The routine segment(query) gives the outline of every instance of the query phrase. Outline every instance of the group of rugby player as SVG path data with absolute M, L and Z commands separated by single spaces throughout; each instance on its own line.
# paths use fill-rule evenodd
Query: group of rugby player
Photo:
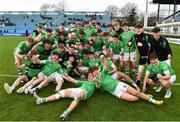
M 18 85 L 22 82 L 26 83 L 16 91 L 18 93 L 33 94 L 36 100 L 36 104 L 40 104 L 64 98 L 73 98 L 74 100 L 67 109 L 60 116 L 61 119 L 65 120 L 71 112 L 78 104 L 81 100 L 85 100 L 92 96 L 94 92 L 98 89 L 105 91 L 117 97 L 117 98 L 132 102 L 143 99 L 157 105 L 162 105 L 164 101 L 158 101 L 153 99 L 152 95 L 146 95 L 147 86 L 152 85 L 156 87 L 155 91 L 160 92 L 163 87 L 166 91 L 165 98 L 170 98 L 172 93 L 170 89 L 172 83 L 176 80 L 176 76 L 170 64 L 172 55 L 171 49 L 167 40 L 160 36 L 160 29 L 156 27 L 152 30 L 152 35 L 143 32 L 143 28 L 141 24 L 135 24 L 135 31 L 130 30 L 129 23 L 123 23 L 121 28 L 119 23 L 117 22 L 108 25 L 107 33 L 102 31 L 101 24 L 93 20 L 92 22 L 77 23 L 73 23 L 70 28 L 66 31 L 64 23 L 61 23 L 59 28 L 53 30 L 50 28 L 42 28 L 42 26 L 38 26 L 31 36 L 26 37 L 26 41 L 21 41 L 14 52 L 15 63 L 19 76 L 10 86 L 7 82 L 4 85 L 4 89 L 10 95 Z M 48 86 L 51 82 L 56 83 L 55 94 L 45 98 L 37 96 L 37 93 L 43 88 Z M 60 89 L 64 82 L 68 81 L 79 86 L 78 88 L 74 88 Z M 136 47 L 137 47 L 139 58 L 139 62 L 136 64 Z M 143 84 L 141 84 L 143 73 L 146 68 Z

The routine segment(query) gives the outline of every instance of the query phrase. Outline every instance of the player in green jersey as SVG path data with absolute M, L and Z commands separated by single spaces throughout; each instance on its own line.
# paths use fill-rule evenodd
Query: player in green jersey
M 19 43 L 18 47 L 15 48 L 14 54 L 15 64 L 17 68 L 18 73 L 18 75 L 22 75 L 23 74 L 22 69 L 23 68 L 18 68 L 21 64 L 22 59 L 23 60 L 27 61 L 25 60 L 28 60 L 28 54 L 32 47 L 33 47 L 34 43 L 34 39 L 32 37 L 28 36 L 27 38 L 26 36 L 26 41 L 23 41 Z M 25 72 L 27 73 L 28 72 L 28 68 L 27 67 Z
M 129 26 L 129 24 L 125 22 L 124 24 L 123 22 L 123 28 L 124 32 L 119 36 L 119 38 L 123 43 L 124 46 L 123 47 L 124 54 L 123 55 L 123 64 L 124 70 L 126 74 L 132 74 L 128 72 L 130 71 L 131 68 L 132 73 L 135 75 L 137 71 L 136 72 L 135 66 L 136 68 L 136 48 L 135 44 L 131 45 L 131 47 L 128 46 L 128 42 L 132 39 L 135 34 L 135 32 L 134 31 L 130 31 Z
M 102 52 L 99 56 L 99 59 L 101 63 L 100 64 L 99 68 L 100 68 L 102 71 L 105 65 L 109 66 L 108 67 L 107 69 L 109 76 L 110 74 L 112 78 L 116 80 L 120 80 L 123 79 L 129 83 L 135 88 L 139 91 L 141 90 L 139 88 L 136 84 L 129 76 L 122 72 L 118 71 L 116 66 L 111 60 L 107 59 L 103 53 Z
M 39 64 L 43 64 L 44 66 L 44 67 L 43 71 L 38 74 L 38 78 L 32 81 L 32 83 L 25 89 L 25 93 L 31 92 L 30 93 L 34 92 L 33 91 L 32 88 L 36 85 L 42 82 L 47 79 L 48 79 L 47 82 L 52 81 L 56 81 L 57 84 L 56 91 L 59 90 L 63 81 L 62 78 L 58 77 L 60 76 L 58 75 L 63 73 L 61 65 L 58 64 L 58 53 L 54 52 L 52 55 L 52 57 L 48 60 L 42 60 L 38 61 Z
M 35 45 L 33 47 L 31 50 L 31 51 L 35 51 L 39 53 L 40 55 L 39 59 L 42 60 L 47 60 L 50 55 L 52 51 L 51 46 L 52 48 L 52 42 L 51 44 L 50 40 L 46 39 L 48 40 L 46 40 L 43 42 L 39 42 Z
M 152 98 L 152 96 L 144 94 L 145 93 L 140 92 L 128 85 L 122 82 L 112 79 L 112 78 L 108 73 L 106 69 L 109 67 L 106 65 L 105 64 L 104 69 L 101 73 L 98 68 L 94 67 L 94 69 L 92 69 L 93 76 L 97 84 L 99 84 L 99 88 L 106 91 L 111 94 L 123 100 L 132 102 L 137 101 L 140 99 L 143 99 L 148 101 L 154 104 L 158 105 L 162 105 L 163 103 L 163 101 L 158 101 Z
M 73 83 L 77 84 L 81 84 L 81 86 L 77 88 L 70 88 L 61 90 L 55 94 L 50 96 L 46 98 L 42 98 L 38 96 L 37 95 L 35 92 L 34 96 L 36 100 L 36 104 L 40 104 L 49 102 L 57 100 L 63 98 L 72 98 L 74 99 L 68 108 L 68 109 L 63 112 L 64 113 L 60 115 L 60 117 L 62 120 L 66 120 L 67 119 L 69 114 L 76 108 L 81 100 L 85 100 L 91 97 L 96 89 L 96 83 L 92 77 L 91 69 L 90 71 L 89 69 L 88 76 L 88 81 L 78 81 L 74 79 L 69 76 L 66 76 L 66 80 L 67 80 Z
M 160 85 L 156 91 L 159 92 L 160 92 L 162 88 L 165 88 L 166 89 L 166 93 L 164 97 L 166 98 L 170 98 L 172 93 L 170 89 L 173 82 L 175 82 L 176 78 L 175 72 L 173 70 L 168 64 L 162 61 L 159 61 L 156 54 L 153 53 L 149 56 L 151 64 L 147 67 L 145 76 L 144 80 L 143 91 L 144 93 L 146 89 L 146 85 L 147 83 L 151 85 Z M 155 80 L 151 78 L 149 78 L 151 72 L 152 73 L 157 77 L 157 80 Z
M 43 65 L 37 63 L 36 61 L 39 57 L 39 54 L 35 52 L 34 52 L 29 55 L 29 56 L 31 60 L 28 61 L 23 64 L 22 64 L 18 67 L 21 68 L 28 67 L 29 69 L 29 71 L 27 75 L 23 75 L 18 77 L 11 86 L 7 83 L 4 84 L 4 88 L 8 94 L 11 94 L 15 88 L 19 85 L 21 81 L 29 82 L 31 79 L 36 79 L 36 78 L 41 71 L 42 71 L 43 67 Z
M 123 50 L 123 46 L 124 46 L 122 41 L 119 41 L 118 36 L 118 35 L 116 32 L 113 36 L 112 41 L 110 43 L 109 47 L 110 53 L 112 56 L 112 60 L 118 67 L 120 65 L 122 69 L 123 58 L 122 55 Z

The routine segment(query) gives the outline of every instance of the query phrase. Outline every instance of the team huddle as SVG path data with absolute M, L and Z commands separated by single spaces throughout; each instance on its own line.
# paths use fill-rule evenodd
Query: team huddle
M 160 36 L 160 29 L 156 26 L 152 31 L 152 35 L 143 32 L 143 28 L 141 24 L 135 24 L 135 31 L 130 30 L 129 23 L 123 23 L 121 28 L 119 23 L 117 22 L 108 25 L 107 31 L 103 31 L 100 23 L 94 21 L 79 23 L 72 23 L 70 28 L 66 31 L 65 24 L 61 23 L 59 28 L 53 30 L 50 28 L 42 28 L 42 26 L 38 26 L 31 36 L 27 36 L 25 41 L 21 41 L 14 51 L 14 55 L 15 63 L 19 77 L 10 85 L 7 83 L 4 84 L 4 88 L 7 93 L 10 94 L 18 87 L 21 82 L 25 84 L 16 90 L 17 93 L 33 94 L 37 105 L 65 98 L 72 98 L 73 100 L 69 107 L 60 115 L 60 119 L 65 120 L 67 119 L 69 114 L 76 108 L 81 100 L 86 100 L 91 97 L 96 90 L 99 90 L 107 92 L 115 96 L 120 99 L 131 102 L 138 101 L 140 98 L 156 105 L 162 105 L 164 100 L 155 100 L 152 95 L 144 93 L 148 91 L 147 86 L 152 85 L 155 91 L 159 92 L 163 89 L 167 90 L 164 98 L 170 98 L 172 94 L 171 86 L 176 79 L 175 73 L 171 67 L 172 52 L 168 42 L 166 39 Z M 50 85 L 52 81 L 56 86 L 54 94 L 45 98 L 38 96 L 38 92 L 42 89 Z M 79 86 L 74 88 L 61 89 L 64 82 L 70 82 Z M 139 57 L 139 60 L 136 64 L 137 57 Z M 136 55 L 138 50 L 138 56 Z M 145 77 L 143 75 L 145 71 Z

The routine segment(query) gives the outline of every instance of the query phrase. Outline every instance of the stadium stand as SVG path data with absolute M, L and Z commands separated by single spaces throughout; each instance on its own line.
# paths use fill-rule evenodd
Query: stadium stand
M 33 30 L 38 26 L 36 25 L 40 25 L 52 28 L 54 29 L 59 27 L 60 23 L 65 23 L 66 27 L 69 28 L 71 23 L 75 22 L 76 23 L 85 21 L 89 21 L 94 20 L 98 22 L 101 22 L 102 26 L 102 29 L 106 29 L 105 28 L 111 21 L 110 16 L 103 12 L 68 12 L 62 13 L 52 12 L 48 12 L 44 13 L 37 11 L 29 12 L 18 11 L 14 12 L 0 12 L 0 35 L 22 35 L 26 33 L 32 34 Z

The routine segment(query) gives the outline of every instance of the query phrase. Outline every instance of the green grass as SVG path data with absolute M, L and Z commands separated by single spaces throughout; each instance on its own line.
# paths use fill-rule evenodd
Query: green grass
M 159 107 L 142 100 L 134 103 L 130 103 L 125 101 L 120 100 L 113 96 L 107 93 L 103 93 L 98 90 L 91 98 L 86 101 L 81 102 L 77 109 L 72 112 L 69 117 L 69 120 L 89 120 L 98 121 L 105 120 L 110 121 L 114 120 L 135 121 L 143 121 L 147 120 L 162 121 L 180 121 L 180 86 L 172 86 L 173 94 L 171 99 L 164 99 L 163 97 L 165 92 L 157 93 L 151 90 L 149 93 L 153 94 L 155 98 L 164 100 L 164 105 Z M 31 95 L 27 95 L 23 94 L 21 95 L 14 92 L 10 95 L 7 95 L 3 88 L 3 84 L 7 81 L 11 85 L 16 78 L 14 77 L 4 77 L 0 76 L 0 120 L 3 121 L 11 121 L 9 120 L 18 121 L 44 121 L 48 120 L 53 121 L 57 121 L 60 114 L 68 107 L 72 100 L 70 99 L 61 99 L 57 101 L 50 103 L 37 106 L 34 99 Z M 14 62 L 13 52 L 15 47 L 17 46 L 19 42 L 23 40 L 23 37 L 0 37 L 0 74 L 17 74 L 16 69 Z M 179 45 L 171 45 L 173 51 L 173 55 L 172 66 L 177 74 L 177 78 L 176 82 L 179 82 L 180 70 L 180 59 L 179 54 L 180 50 Z M 38 95 L 45 97 L 50 95 L 54 93 L 55 85 L 51 85 L 47 88 L 43 89 Z M 64 83 L 63 88 L 75 87 L 69 83 Z

